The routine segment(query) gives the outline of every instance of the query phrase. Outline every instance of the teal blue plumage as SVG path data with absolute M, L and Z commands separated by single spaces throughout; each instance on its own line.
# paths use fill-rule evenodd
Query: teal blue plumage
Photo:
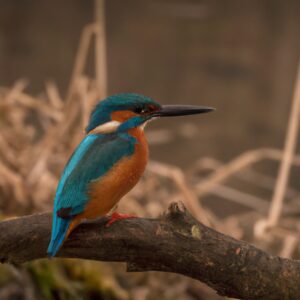
M 152 99 L 145 96 L 132 93 L 127 93 L 125 94 L 119 94 L 108 97 L 104 100 L 98 103 L 93 111 L 91 115 L 90 121 L 86 129 L 86 133 L 92 130 L 98 126 L 107 122 L 111 121 L 111 114 L 113 111 L 132 110 L 133 107 L 137 109 L 141 108 L 142 110 L 146 105 L 151 104 L 161 108 L 161 105 Z
M 89 200 L 87 193 L 90 183 L 100 178 L 108 172 L 118 161 L 127 156 L 131 156 L 134 152 L 134 147 L 137 140 L 125 132 L 109 134 L 102 135 L 100 134 L 93 134 L 86 136 L 76 150 L 66 166 L 58 186 L 54 202 L 53 225 L 51 239 L 48 249 L 48 256 L 55 256 L 64 239 L 73 216 L 83 212 L 85 207 Z
M 160 104 L 148 97 L 136 94 L 119 94 L 108 97 L 97 104 L 91 114 L 86 130 L 87 135 L 77 148 L 67 164 L 64 170 L 57 189 L 54 204 L 53 219 L 51 239 L 48 249 L 48 256 L 55 256 L 68 235 L 85 217 L 92 218 L 97 217 L 102 205 L 107 205 L 101 213 L 107 213 L 119 199 L 109 199 L 110 191 L 121 196 L 130 190 L 141 176 L 147 163 L 148 147 L 142 130 L 129 130 L 141 126 L 151 119 L 162 117 L 170 117 L 210 112 L 212 108 L 204 107 L 169 105 L 165 106 Z M 93 182 L 97 182 L 92 193 L 88 192 Z M 103 178 L 105 174 L 110 174 L 108 184 Z M 116 165 L 119 173 L 109 171 Z M 131 157 L 122 165 L 120 160 Z M 131 179 L 127 181 L 127 170 L 131 175 Z M 108 198 L 102 197 L 101 193 L 108 193 Z M 118 177 L 123 178 L 120 185 L 117 181 Z M 108 223 L 113 223 L 113 217 Z M 98 135 L 97 132 L 104 132 Z M 110 133 L 112 129 L 115 133 Z M 116 219 L 124 218 L 120 216 Z
M 51 239 L 48 249 L 49 256 L 55 256 L 63 242 L 73 217 L 78 214 L 84 211 L 85 207 L 89 200 L 87 193 L 89 186 L 92 181 L 97 180 L 107 173 L 119 160 L 134 153 L 134 146 L 136 139 L 126 133 L 127 130 L 141 124 L 147 120 L 143 117 L 135 117 L 123 123 L 114 134 L 88 134 L 77 148 L 67 164 L 64 170 L 57 189 L 54 202 L 53 221 Z M 136 109 L 140 110 L 151 104 L 160 107 L 160 105 L 150 98 L 136 94 L 119 94 L 108 97 L 96 105 L 91 115 L 86 131 L 88 133 L 98 126 L 111 121 L 111 113 L 115 111 L 130 110 Z

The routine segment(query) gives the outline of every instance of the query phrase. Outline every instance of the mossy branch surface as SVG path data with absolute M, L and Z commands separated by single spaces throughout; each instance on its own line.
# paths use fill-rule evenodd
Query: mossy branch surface
M 78 258 L 94 260 L 123 262 L 127 263 L 127 270 L 131 272 L 154 271 L 175 272 L 205 282 L 220 294 L 226 296 L 244 299 L 300 299 L 300 261 L 291 260 L 272 256 L 261 250 L 245 242 L 233 239 L 199 223 L 180 205 L 172 203 L 167 213 L 158 219 L 150 219 L 138 218 L 118 221 L 109 227 L 105 227 L 108 218 L 102 218 L 96 222 L 83 224 L 74 230 L 59 253 L 59 257 Z M 20 264 L 29 261 L 46 257 L 46 249 L 49 241 L 51 228 L 51 213 L 44 213 L 7 220 L 0 223 L 0 258 L 2 262 Z

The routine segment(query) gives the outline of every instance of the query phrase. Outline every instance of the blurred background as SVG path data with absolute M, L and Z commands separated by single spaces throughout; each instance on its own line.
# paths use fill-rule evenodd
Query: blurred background
M 281 256 L 299 258 L 300 163 L 299 148 L 295 146 L 300 133 L 290 128 L 298 126 L 300 100 L 294 91 L 300 88 L 297 72 L 300 50 L 300 2 L 295 0 L 253 1 L 224 0 L 153 0 L 149 1 L 127 0 L 88 0 L 47 1 L 27 0 L 0 0 L 0 219 L 51 210 L 56 186 L 64 164 L 82 137 L 89 113 L 94 104 L 107 95 L 122 92 L 133 92 L 147 95 L 164 104 L 198 104 L 216 107 L 217 111 L 211 114 L 153 122 L 147 129 L 151 154 L 151 162 L 141 182 L 120 204 L 119 209 L 143 216 L 156 217 L 166 210 L 171 201 L 183 201 L 196 218 L 222 232 L 249 241 L 270 252 Z M 41 260 L 18 267 L 0 265 L 0 299 L 224 299 L 203 284 L 178 275 L 158 273 L 126 274 L 124 265 L 74 260 Z M 269 217 L 273 224 L 267 236 L 264 231 L 263 220 Z M 277 174 L 283 163 L 291 177 Z

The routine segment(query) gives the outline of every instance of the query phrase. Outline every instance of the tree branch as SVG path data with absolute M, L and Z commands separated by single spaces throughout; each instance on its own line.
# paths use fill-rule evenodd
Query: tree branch
M 215 231 L 199 223 L 184 209 L 173 203 L 166 214 L 158 219 L 144 219 L 140 218 L 124 220 L 115 223 L 109 228 L 105 227 L 106 218 L 102 218 L 97 222 L 80 225 L 71 235 L 59 253 L 61 257 L 92 259 L 96 260 L 126 262 L 128 271 L 159 271 L 179 273 L 196 279 L 206 283 L 222 295 L 246 299 L 300 299 L 300 262 L 272 256 L 243 241 L 239 241 Z M 46 250 L 49 240 L 51 225 L 51 214 L 45 213 L 8 220 L 0 223 L 0 258 L 2 262 L 19 263 L 46 257 Z

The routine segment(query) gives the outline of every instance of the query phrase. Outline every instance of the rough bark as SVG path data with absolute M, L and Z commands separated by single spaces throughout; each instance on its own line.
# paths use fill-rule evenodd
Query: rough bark
M 222 295 L 244 299 L 300 299 L 300 262 L 272 256 L 261 250 L 243 241 L 239 241 L 218 232 L 199 223 L 188 214 L 184 208 L 180 208 L 177 204 L 172 204 L 167 213 L 158 219 L 144 219 L 140 218 L 124 220 L 115 223 L 107 229 L 104 225 L 108 219 L 103 218 L 96 222 L 83 224 L 76 228 L 59 253 L 61 257 L 90 259 L 94 260 L 126 262 L 128 271 L 159 271 L 179 273 L 196 279 L 206 283 Z M 0 261 L 18 264 L 32 260 L 46 257 L 46 250 L 49 240 L 51 225 L 51 213 L 44 213 L 8 220 L 0 223 Z

